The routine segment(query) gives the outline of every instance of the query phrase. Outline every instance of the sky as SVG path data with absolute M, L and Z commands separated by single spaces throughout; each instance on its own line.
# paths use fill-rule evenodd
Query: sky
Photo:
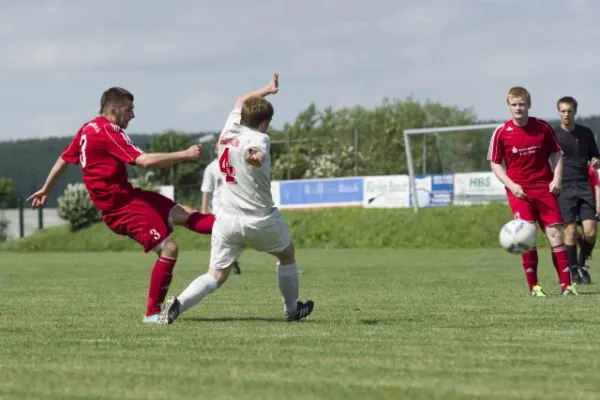
M 403 99 L 411 96 L 420 101 L 430 100 L 473 110 L 479 119 L 507 119 L 505 95 L 510 86 L 523 85 L 532 92 L 532 114 L 544 118 L 555 118 L 555 101 L 563 95 L 572 95 L 580 102 L 579 115 L 586 116 L 600 113 L 600 50 L 600 0 L 306 0 L 295 2 L 282 0 L 178 1 L 138 0 L 83 1 L 79 0 L 0 0 L 0 109 L 0 141 L 73 135 L 83 122 L 97 115 L 101 93 L 110 86 L 123 86 L 135 94 L 136 119 L 129 124 L 128 133 L 153 133 L 171 129 L 193 132 L 220 130 L 237 97 L 268 82 L 273 71 L 280 73 L 280 92 L 271 99 L 276 109 L 273 126 L 280 128 L 313 102 L 323 107 L 378 106 L 384 98 Z

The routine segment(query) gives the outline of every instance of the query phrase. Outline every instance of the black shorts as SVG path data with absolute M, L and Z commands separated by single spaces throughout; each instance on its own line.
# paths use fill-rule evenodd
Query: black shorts
M 584 182 L 563 182 L 562 188 L 558 200 L 563 219 L 566 224 L 581 221 L 597 219 L 595 203 L 594 197 L 591 186 L 587 180 Z

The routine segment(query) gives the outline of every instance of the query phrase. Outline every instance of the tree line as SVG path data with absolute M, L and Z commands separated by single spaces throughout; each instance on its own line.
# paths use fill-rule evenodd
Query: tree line
M 435 102 L 419 102 L 410 97 L 402 100 L 384 99 L 380 105 L 372 108 L 357 106 L 335 110 L 330 107 L 319 109 L 316 104 L 311 104 L 290 123 L 285 124 L 281 130 L 271 129 L 273 180 L 342 176 L 407 174 L 405 145 L 402 133 L 405 129 L 486 123 L 491 121 L 479 121 L 471 109 L 448 106 Z M 16 207 L 18 197 L 26 197 L 42 186 L 50 169 L 58 156 L 70 142 L 72 137 L 19 140 L 0 143 L 0 178 L 0 197 L 0 208 Z M 414 162 L 418 172 L 459 172 L 487 170 L 486 154 L 491 132 L 458 132 L 451 134 L 416 136 L 411 139 Z M 157 184 L 175 184 L 177 197 L 193 204 L 199 202 L 199 188 L 204 168 L 214 158 L 210 141 L 205 147 L 205 154 L 201 162 L 188 162 L 166 169 L 153 171 L 153 178 Z M 186 148 L 203 136 L 218 132 L 187 133 L 176 131 L 167 131 L 157 134 L 130 134 L 131 138 L 137 146 L 148 151 L 173 151 Z M 68 169 L 49 199 L 48 207 L 55 207 L 57 199 L 69 183 L 81 182 L 82 176 L 79 166 Z M 600 116 L 592 116 L 577 121 L 589 127 L 598 135 L 600 131 Z M 146 175 L 139 167 L 130 167 L 130 178 Z M 555 125 L 558 121 L 548 121 Z

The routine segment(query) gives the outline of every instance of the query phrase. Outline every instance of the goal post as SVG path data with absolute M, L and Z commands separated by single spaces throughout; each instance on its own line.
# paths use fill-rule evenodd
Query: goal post
M 437 159 L 437 164 L 432 173 L 479 172 L 470 168 L 480 169 L 482 165 L 486 164 L 487 150 L 491 136 L 500 123 L 480 124 L 412 129 L 404 130 L 403 134 L 408 168 L 413 210 L 418 213 L 419 204 L 416 181 L 416 168 L 411 139 L 420 136 L 422 148 L 420 158 L 423 168 L 423 174 L 427 173 L 428 158 L 433 146 L 433 152 Z

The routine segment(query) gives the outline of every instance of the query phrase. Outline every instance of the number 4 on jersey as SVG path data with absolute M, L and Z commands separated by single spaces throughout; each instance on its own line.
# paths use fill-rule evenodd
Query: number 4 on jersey
M 219 165 L 221 173 L 225 176 L 225 183 L 235 183 L 235 175 L 234 168 L 230 166 L 229 155 L 229 148 L 225 148 L 219 160 Z

